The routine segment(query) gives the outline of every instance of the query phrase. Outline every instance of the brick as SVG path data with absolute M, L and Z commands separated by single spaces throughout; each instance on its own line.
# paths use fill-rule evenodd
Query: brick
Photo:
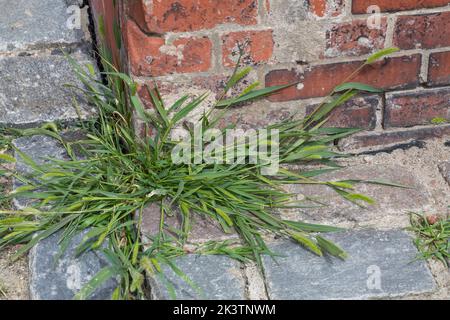
M 244 65 L 256 65 L 262 63 L 268 62 L 272 56 L 274 48 L 273 34 L 273 30 L 266 30 L 262 31 L 251 31 L 233 32 L 222 36 L 222 41 L 223 49 L 222 47 L 223 65 L 226 67 L 235 67 L 239 54 L 239 48 L 240 46 L 244 48 L 245 53 L 241 61 Z
M 275 259 L 265 256 L 263 260 L 266 278 L 268 295 L 270 300 L 298 300 L 363 299 L 386 298 L 405 295 L 432 292 L 436 286 L 426 261 L 415 259 L 418 252 L 414 245 L 411 237 L 404 231 L 400 230 L 380 231 L 369 229 L 330 234 L 325 236 L 347 250 L 349 257 L 346 261 L 331 257 L 319 257 L 290 241 L 279 241 L 271 245 L 272 251 L 281 255 Z
M 80 119 L 72 99 L 76 99 L 83 120 L 95 117 L 96 113 L 96 108 L 89 104 L 84 95 L 77 91 L 67 89 L 64 84 L 71 84 L 76 86 L 83 87 L 67 58 L 55 53 L 54 55 L 44 56 L 14 56 L 0 57 L 0 125 L 15 127 L 32 127 L 46 122 L 57 121 L 65 123 L 71 123 Z M 92 58 L 81 52 L 75 52 L 70 56 L 82 65 L 88 63 L 96 65 Z
M 321 17 L 325 16 L 327 4 L 327 0 L 310 0 L 309 3 L 310 8 L 311 12 L 315 14 L 316 16 Z
M 407 127 L 419 125 L 431 124 L 432 118 L 442 117 L 450 120 L 450 89 L 435 89 L 416 92 L 404 93 L 391 93 L 386 95 L 386 104 L 384 114 L 384 128 L 399 127 Z
M 299 72 L 293 69 L 289 70 L 285 69 L 271 71 L 265 76 L 266 86 L 283 85 L 291 83 L 300 82 L 298 85 L 290 87 L 268 97 L 269 101 L 284 101 L 324 96 L 328 94 L 338 85 L 345 81 L 363 62 L 354 62 L 338 63 L 322 65 L 318 65 L 310 67 L 303 72 Z M 384 89 L 394 89 L 415 88 L 419 83 L 419 77 L 421 62 L 421 56 L 417 54 L 413 55 L 393 58 L 387 58 L 374 64 L 366 66 L 352 81 L 366 83 Z
M 165 39 L 157 36 L 148 36 L 140 30 L 135 23 L 128 21 L 127 26 L 127 37 L 131 69 L 134 75 L 141 76 L 159 76 L 176 73 L 186 73 L 207 71 L 211 66 L 212 43 L 207 37 L 200 37 L 178 38 L 170 44 L 167 44 Z
M 161 266 L 168 282 L 172 285 L 176 295 L 175 299 L 180 300 L 245 300 L 245 282 L 240 264 L 236 261 L 226 256 L 214 255 L 198 255 L 190 254 L 179 258 L 175 258 L 173 262 L 200 290 L 196 290 L 187 283 L 170 268 L 166 265 Z M 172 299 L 167 289 L 167 284 L 158 277 L 149 275 L 148 280 L 151 290 L 153 300 L 168 300 Z
M 218 122 L 217 127 L 223 129 L 227 127 L 231 124 L 235 125 L 237 128 L 245 130 L 267 128 L 267 126 L 271 125 L 290 119 L 301 120 L 304 116 L 304 110 L 307 106 L 297 101 L 274 103 L 268 103 L 265 101 L 259 101 L 240 107 L 229 108 L 222 119 Z
M 315 16 L 320 18 L 327 17 L 335 17 L 339 15 L 343 12 L 344 2 L 341 0 L 308 0 L 309 9 L 311 13 Z
M 215 241 L 235 239 L 237 238 L 237 234 L 226 234 L 218 223 L 210 218 L 196 213 L 193 213 L 191 222 L 192 228 L 188 237 L 188 241 L 191 243 L 203 243 L 209 241 Z M 148 239 L 157 235 L 159 231 L 161 212 L 160 205 L 153 203 L 143 209 L 143 216 L 141 229 L 140 231 L 147 243 Z M 166 216 L 164 220 L 164 224 L 167 228 L 165 232 L 169 232 L 174 229 L 181 230 L 182 222 L 182 213 L 175 207 L 173 211 L 173 216 Z M 174 233 L 173 236 L 177 236 Z
M 122 15 L 119 12 L 120 9 L 116 1 L 98 0 L 90 1 L 92 7 L 93 17 L 97 27 L 97 39 L 99 43 L 107 48 L 111 52 L 114 65 L 120 69 L 121 65 L 121 59 L 120 50 L 122 46 L 122 39 L 115 36 L 120 23 L 118 18 Z M 102 31 L 100 28 L 100 19 L 102 20 Z
M 450 46 L 450 12 L 438 13 L 425 15 L 403 16 L 398 17 L 394 32 L 394 45 L 402 49 L 427 48 L 426 49 Z
M 373 133 L 365 133 L 353 135 L 352 137 L 341 140 L 339 144 L 341 149 L 349 150 L 349 149 L 372 148 L 383 146 L 396 144 L 414 140 L 422 140 L 445 137 L 450 135 L 450 125 L 445 125 L 441 126 L 435 126 L 419 128 L 416 129 L 389 131 Z
M 368 183 L 358 183 L 355 187 L 355 192 L 368 196 L 376 201 L 371 205 L 365 204 L 365 209 L 345 199 L 329 187 L 322 185 L 291 185 L 288 190 L 292 194 L 298 194 L 313 199 L 319 195 L 324 206 L 305 210 L 286 213 L 288 219 L 298 220 L 305 219 L 309 222 L 333 225 L 352 222 L 362 225 L 379 225 L 385 223 L 391 224 L 395 222 L 399 226 L 405 227 L 410 224 L 407 215 L 399 216 L 399 212 L 412 211 L 419 211 L 430 205 L 430 192 L 424 182 L 410 169 L 404 166 L 386 163 L 382 166 L 369 164 L 353 165 L 332 172 L 323 174 L 317 177 L 321 181 L 332 181 L 355 180 L 364 181 L 376 179 L 380 181 L 387 181 L 411 187 L 410 189 L 403 189 Z
M 157 86 L 167 106 L 173 103 L 178 99 L 187 94 L 191 96 L 197 96 L 206 92 L 210 94 L 204 104 L 214 101 L 222 97 L 224 89 L 228 80 L 228 77 L 224 75 L 203 75 L 201 76 L 191 76 L 185 77 L 179 76 L 174 79 L 168 80 L 164 80 L 160 79 L 156 80 Z M 252 72 L 238 83 L 234 88 L 230 89 L 228 96 L 234 96 L 241 93 L 247 86 L 256 81 L 256 75 Z M 139 94 L 144 103 L 145 107 L 149 109 L 153 108 L 150 97 L 146 88 L 146 84 L 153 88 L 153 81 L 139 84 L 138 89 Z
M 373 5 L 378 6 L 382 12 L 389 12 L 396 11 L 411 10 L 425 8 L 432 8 L 436 7 L 445 6 L 450 3 L 450 0 L 419 0 L 421 1 L 413 0 L 398 0 L 394 1 L 390 0 L 353 0 L 352 13 L 360 13 L 362 14 L 367 13 L 367 8 Z
M 242 25 L 253 25 L 257 23 L 258 7 L 258 0 L 233 0 L 229 1 L 207 0 L 174 0 L 154 1 L 132 0 L 128 6 L 129 16 L 133 18 L 140 26 L 144 31 L 155 33 L 193 31 L 212 28 L 219 24 L 232 23 Z
M 371 96 L 366 96 L 355 98 L 332 111 L 330 115 L 330 118 L 325 125 L 327 127 L 354 128 L 359 128 L 369 130 L 375 129 L 376 123 L 376 110 L 382 108 L 382 100 L 380 96 L 373 95 Z M 306 107 L 306 114 L 310 114 L 319 106 L 315 105 Z
M 380 28 L 369 28 L 365 19 L 355 20 L 349 23 L 341 23 L 333 26 L 326 32 L 326 50 L 324 56 L 328 58 L 342 56 L 355 56 L 367 54 L 377 51 L 384 48 L 387 26 L 387 18 L 382 18 Z
M 439 85 L 450 85 L 450 51 L 445 52 L 433 53 L 430 56 L 429 62 L 428 85 L 432 86 Z

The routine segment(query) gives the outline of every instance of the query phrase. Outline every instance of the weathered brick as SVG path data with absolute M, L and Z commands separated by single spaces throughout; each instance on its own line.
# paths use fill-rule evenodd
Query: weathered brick
M 343 12 L 344 3 L 343 0 L 308 0 L 309 9 L 312 14 L 316 16 L 321 18 L 324 17 L 335 17 L 339 15 Z
M 326 46 L 325 57 L 352 56 L 364 55 L 378 50 L 384 48 L 387 25 L 387 19 L 382 17 L 380 28 L 369 28 L 366 19 L 354 20 L 349 23 L 341 23 L 333 26 L 326 32 Z
M 450 0 L 394 0 L 396 1 L 388 0 L 353 0 L 352 11 L 354 13 L 367 13 L 367 8 L 374 5 L 378 6 L 382 12 L 400 11 L 407 10 L 419 9 L 424 8 L 432 8 L 436 7 L 445 6 L 450 3 Z
M 395 45 L 402 49 L 427 48 L 427 49 L 441 47 L 450 46 L 450 12 L 444 12 L 438 13 L 424 15 L 402 16 L 398 17 L 394 32 L 394 45 Z
M 240 46 L 244 48 L 245 54 L 242 58 L 241 62 L 247 65 L 255 65 L 261 63 L 268 62 L 272 56 L 274 47 L 273 34 L 272 30 L 266 30 L 262 31 L 245 31 L 228 33 L 222 37 L 222 42 L 223 46 L 222 50 L 223 60 L 223 65 L 226 67 L 235 67 L 239 54 L 239 48 Z
M 237 128 L 245 130 L 267 128 L 267 126 L 271 125 L 290 119 L 301 120 L 304 116 L 304 111 L 307 106 L 308 105 L 294 101 L 275 103 L 269 103 L 266 101 L 259 101 L 242 106 L 231 108 L 227 111 L 223 118 L 218 122 L 217 127 L 223 129 L 227 127 L 231 124 L 235 125 Z
M 233 23 L 241 25 L 252 25 L 257 23 L 258 5 L 258 0 L 233 0 L 229 1 L 207 0 L 173 0 L 155 1 L 131 0 L 128 6 L 129 16 L 133 18 L 140 26 L 144 30 L 148 32 L 162 33 L 167 32 L 179 32 L 192 31 L 212 28 L 217 25 L 225 23 Z
M 321 17 L 325 16 L 327 4 L 327 0 L 309 0 L 309 4 L 311 12 L 315 14 L 316 16 Z
M 333 88 L 345 81 L 363 62 L 355 62 L 339 63 L 313 66 L 302 72 L 293 69 L 289 70 L 285 69 L 272 71 L 267 74 L 265 79 L 267 86 L 280 85 L 299 82 L 299 84 L 280 91 L 268 97 L 269 101 L 284 101 L 307 98 L 325 96 L 331 92 Z M 366 66 L 352 81 L 366 83 L 384 89 L 394 89 L 411 88 L 416 87 L 419 83 L 419 77 L 421 62 L 421 56 L 417 54 L 413 55 L 393 58 L 388 58 L 371 65 Z
M 382 108 L 382 100 L 380 96 L 374 95 L 369 96 L 364 96 L 353 99 L 340 106 L 331 112 L 329 120 L 325 125 L 327 127 L 355 128 L 359 128 L 369 130 L 373 130 L 376 125 L 376 110 Z M 317 108 L 317 104 L 306 108 L 306 114 L 309 114 Z
M 440 117 L 450 119 L 450 89 L 435 89 L 431 90 L 426 90 L 418 92 L 402 93 L 392 93 L 386 95 L 386 104 L 384 114 L 384 127 L 388 128 L 393 127 L 406 127 L 418 125 L 430 124 L 433 118 Z
M 194 76 L 190 75 L 186 77 L 179 76 L 168 80 L 159 79 L 155 80 L 159 90 L 166 104 L 169 105 L 177 100 L 187 94 L 191 96 L 198 96 L 207 92 L 209 95 L 205 103 L 205 105 L 222 97 L 226 85 L 229 78 L 224 75 L 216 75 Z M 228 93 L 227 97 L 235 96 L 241 92 L 252 83 L 256 81 L 256 74 L 251 73 L 243 79 L 234 87 Z M 154 81 L 151 81 L 146 83 L 139 83 L 138 90 L 140 96 L 144 103 L 145 107 L 149 109 L 153 108 L 150 97 L 146 85 L 153 89 Z
M 139 76 L 159 76 L 176 73 L 185 73 L 207 71 L 211 66 L 212 43 L 207 37 L 199 37 L 181 38 L 177 39 L 168 45 L 163 37 L 149 36 L 142 32 L 134 22 L 128 20 L 127 27 L 127 37 L 130 63 L 133 74 Z
M 401 143 L 413 140 L 423 140 L 437 138 L 450 135 L 450 125 L 444 125 L 442 126 L 433 126 L 414 129 L 395 131 L 389 131 L 373 133 L 363 133 L 354 135 L 341 141 L 339 146 L 343 149 L 354 149 L 374 147 Z
M 189 233 L 188 240 L 191 243 L 203 243 L 208 241 L 212 241 L 236 239 L 238 237 L 236 233 L 229 234 L 225 233 L 218 222 L 209 217 L 196 213 L 194 213 L 191 218 L 191 222 L 192 228 Z M 140 230 L 145 242 L 149 239 L 156 236 L 160 232 L 161 214 L 161 208 L 157 203 L 152 203 L 143 210 L 142 225 Z M 173 209 L 173 216 L 165 216 L 164 221 L 165 231 L 170 232 L 174 230 L 181 230 L 183 217 L 179 209 L 175 207 Z
M 445 52 L 433 53 L 430 56 L 429 62 L 428 85 L 432 86 L 439 85 L 446 85 L 450 84 L 450 51 Z
M 120 51 L 122 47 L 122 39 L 116 35 L 118 31 L 120 23 L 119 18 L 121 16 L 119 7 L 117 1 L 97 0 L 91 0 L 90 3 L 92 9 L 93 15 L 97 30 L 97 39 L 99 43 L 107 48 L 111 53 L 113 61 L 112 62 L 120 69 L 122 63 L 121 58 Z

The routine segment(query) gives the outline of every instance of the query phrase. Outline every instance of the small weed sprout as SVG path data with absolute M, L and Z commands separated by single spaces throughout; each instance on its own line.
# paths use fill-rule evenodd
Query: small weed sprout
M 431 219 L 422 214 L 414 213 L 410 213 L 410 220 L 411 226 L 409 230 L 414 232 L 417 236 L 414 242 L 420 253 L 418 257 L 420 259 L 430 259 L 434 258 L 442 262 L 446 266 L 448 267 L 448 262 L 450 258 L 450 219 Z

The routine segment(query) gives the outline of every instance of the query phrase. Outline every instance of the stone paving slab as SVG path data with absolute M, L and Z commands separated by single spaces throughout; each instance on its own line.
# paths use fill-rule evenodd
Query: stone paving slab
M 30 298 L 34 300 L 69 300 L 73 299 L 74 295 L 98 273 L 102 268 L 107 267 L 109 263 L 105 256 L 99 251 L 89 251 L 84 253 L 78 257 L 75 256 L 76 248 L 81 242 L 84 235 L 90 230 L 86 230 L 74 236 L 67 249 L 57 261 L 56 259 L 60 251 L 60 247 L 59 243 L 61 231 L 39 242 L 31 251 L 29 256 L 30 276 Z M 92 300 L 110 300 L 113 292 L 118 285 L 117 279 L 109 279 L 100 287 L 99 287 L 89 299 Z
M 106 258 L 99 252 L 87 252 L 79 257 L 75 257 L 76 247 L 81 243 L 83 236 L 89 231 L 87 230 L 76 235 L 58 261 L 54 261 L 60 250 L 60 232 L 45 239 L 35 246 L 30 253 L 30 294 L 32 299 L 57 300 L 69 300 L 99 271 L 108 264 Z M 64 149 L 58 141 L 48 136 L 37 135 L 35 136 L 18 138 L 12 142 L 17 148 L 39 164 L 49 163 L 48 157 L 63 160 L 68 158 Z M 113 291 L 117 286 L 116 280 L 109 280 L 95 292 L 91 299 L 110 299 Z M 16 151 L 16 170 L 23 175 L 31 174 L 32 170 Z M 17 209 L 22 209 L 31 204 L 31 200 L 17 199 L 13 202 Z M 80 133 L 66 133 L 68 141 L 80 138 Z M 16 179 L 13 183 L 14 190 L 22 184 Z
M 45 122 L 59 121 L 69 123 L 80 118 L 74 103 L 76 100 L 82 119 L 94 116 L 96 112 L 95 108 L 88 104 L 84 96 L 80 92 L 65 87 L 66 83 L 82 87 L 66 57 L 59 55 L 52 55 L 48 56 L 34 56 L 0 57 L 0 125 L 16 127 L 32 127 Z M 95 65 L 91 57 L 78 51 L 72 57 L 82 64 L 90 63 Z
M 23 137 L 14 140 L 13 145 L 19 150 L 31 158 L 38 164 L 42 164 L 49 163 L 49 159 L 45 158 L 52 158 L 60 160 L 68 159 L 64 148 L 62 146 L 58 141 L 48 136 L 36 135 L 37 136 Z M 16 171 L 20 174 L 25 176 L 34 172 L 24 161 L 18 152 L 15 152 L 16 164 Z M 14 199 L 14 206 L 18 209 L 23 209 L 32 203 L 32 200 L 28 199 Z M 17 179 L 13 179 L 13 188 L 16 189 L 24 184 Z
M 163 270 L 166 275 L 167 281 L 173 286 L 177 300 L 195 300 L 199 299 L 214 300 L 241 300 L 245 299 L 245 282 L 242 271 L 238 262 L 225 256 L 210 255 L 208 256 L 191 254 L 174 260 L 175 265 L 185 273 L 187 277 L 197 285 L 202 290 L 199 292 L 192 287 L 181 278 L 168 266 L 164 266 Z M 172 299 L 166 285 L 162 279 L 150 276 L 148 278 L 151 289 L 152 298 L 156 300 L 168 300 Z
M 2 10 L 0 14 L 0 51 L 23 50 L 45 47 L 49 45 L 61 45 L 79 43 L 83 40 L 84 34 L 81 28 L 73 28 L 67 23 L 75 11 L 67 9 L 72 5 L 79 5 L 79 1 L 69 0 L 0 0 L 0 6 Z
M 327 238 L 334 241 L 348 252 L 349 258 L 345 261 L 329 256 L 319 257 L 290 241 L 284 241 L 271 245 L 272 250 L 284 256 L 276 258 L 277 263 L 271 258 L 266 256 L 263 260 L 269 299 L 312 299 L 363 299 L 384 298 L 429 292 L 435 290 L 435 284 L 430 271 L 425 261 L 414 261 L 418 251 L 413 244 L 412 239 L 406 232 L 398 230 L 385 231 L 367 230 L 360 230 L 341 233 L 329 234 Z
M 383 166 L 375 165 L 358 165 L 318 176 L 320 181 L 361 180 L 381 180 L 398 184 L 408 187 L 403 188 L 364 183 L 356 184 L 354 192 L 363 194 L 372 198 L 377 202 L 373 205 L 362 203 L 365 209 L 345 199 L 329 187 L 321 185 L 294 185 L 288 187 L 290 192 L 313 198 L 317 196 L 320 202 L 328 205 L 317 208 L 311 208 L 289 212 L 287 218 L 305 220 L 331 224 L 353 222 L 362 223 L 378 221 L 381 217 L 386 220 L 396 221 L 402 226 L 409 226 L 408 211 L 421 211 L 430 206 L 431 195 L 424 184 L 420 180 L 416 174 L 406 167 L 387 164 Z

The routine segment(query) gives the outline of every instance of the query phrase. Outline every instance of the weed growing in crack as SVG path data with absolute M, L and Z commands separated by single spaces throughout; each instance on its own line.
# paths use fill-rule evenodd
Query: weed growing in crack
M 430 259 L 434 258 L 442 262 L 446 266 L 448 267 L 448 262 L 450 258 L 450 219 L 438 219 L 435 221 L 431 221 L 426 216 L 416 213 L 410 213 L 410 220 L 411 226 L 409 230 L 414 232 L 417 236 L 414 242 L 420 253 L 418 257 L 420 259 Z
M 279 132 L 279 160 L 281 168 L 275 176 L 268 177 L 261 174 L 261 165 L 246 162 L 231 164 L 186 163 L 174 164 L 171 155 L 176 143 L 169 138 L 173 128 L 182 125 L 193 135 L 186 121 L 187 117 L 204 102 L 206 96 L 194 97 L 184 96 L 170 106 L 165 105 L 156 87 L 148 89 L 156 110 L 146 110 L 137 96 L 137 84 L 128 76 L 117 71 L 108 61 L 103 61 L 108 85 L 99 81 L 92 66 L 82 67 L 68 57 L 85 88 L 80 88 L 99 112 L 98 119 L 85 126 L 86 135 L 84 140 L 73 143 L 64 139 L 53 125 L 21 132 L 26 135 L 45 134 L 57 139 L 66 149 L 70 159 L 63 161 L 50 159 L 48 163 L 40 165 L 9 143 L 12 148 L 34 172 L 27 177 L 15 172 L 10 173 L 24 185 L 2 199 L 22 198 L 33 199 L 32 205 L 21 211 L 0 211 L 5 217 L 0 219 L 0 249 L 11 244 L 23 244 L 17 256 L 27 252 L 40 241 L 57 232 L 61 233 L 61 250 L 67 247 L 74 234 L 82 230 L 89 230 L 77 250 L 77 255 L 89 250 L 102 250 L 112 265 L 103 269 L 76 295 L 76 299 L 86 299 L 103 283 L 112 277 L 120 276 L 120 285 L 113 294 L 113 299 L 145 299 L 145 273 L 158 277 L 165 282 L 172 297 L 176 291 L 165 278 L 163 265 L 167 265 L 194 288 L 195 284 L 173 263 L 174 259 L 188 253 L 225 255 L 242 262 L 254 260 L 261 266 L 261 254 L 274 255 L 267 246 L 261 234 L 266 233 L 291 239 L 320 256 L 325 253 L 345 259 L 345 251 L 324 237 L 322 233 L 339 231 L 339 228 L 285 220 L 275 213 L 278 208 L 306 207 L 295 200 L 281 188 L 289 184 L 319 184 L 328 186 L 348 200 L 360 205 L 374 203 L 371 199 L 354 191 L 358 180 L 320 182 L 316 177 L 323 173 L 339 169 L 333 160 L 344 155 L 332 151 L 332 141 L 352 134 L 358 130 L 323 127 L 331 111 L 353 97 L 360 91 L 375 92 L 380 90 L 363 84 L 349 82 L 337 87 L 317 110 L 302 120 L 289 119 L 270 126 Z M 201 117 L 203 132 L 214 127 L 230 107 L 257 99 L 287 87 L 283 86 L 259 89 L 254 84 L 232 98 L 226 98 L 228 93 L 250 72 L 250 68 L 236 69 L 225 88 L 224 93 L 215 106 Z M 201 245 L 189 244 L 192 215 L 200 215 L 216 221 L 226 233 L 237 233 L 241 241 L 214 241 Z M 158 233 L 151 238 L 149 244 L 144 245 L 139 232 L 143 209 L 151 203 L 159 204 L 161 220 Z M 154 133 L 142 137 L 134 132 L 132 113 L 135 112 L 147 131 Z M 166 217 L 174 214 L 182 215 L 182 226 L 176 230 L 164 223 Z M 287 165 L 292 164 L 322 164 L 317 170 L 291 170 Z M 387 49 L 373 55 L 352 76 L 365 66 L 394 51 Z M 12 162 L 13 158 L 3 157 L 1 161 Z M 246 152 L 250 148 L 244 143 Z

